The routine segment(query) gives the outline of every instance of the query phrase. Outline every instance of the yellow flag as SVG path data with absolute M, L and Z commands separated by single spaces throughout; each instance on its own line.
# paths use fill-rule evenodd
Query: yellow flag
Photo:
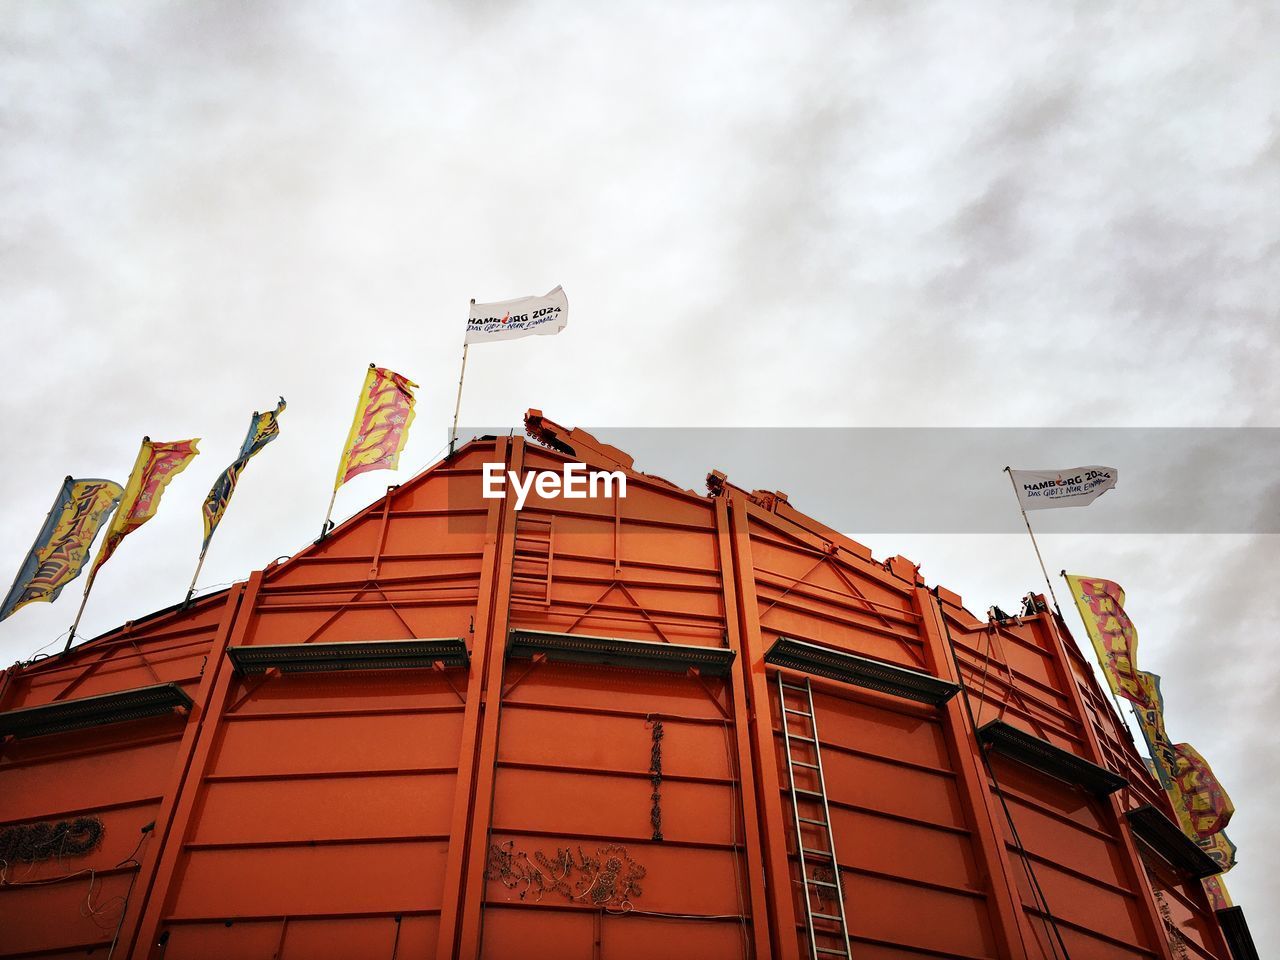
M 1067 575 L 1066 579 L 1111 691 L 1142 707 L 1153 707 L 1149 691 L 1139 679 L 1136 662 L 1138 638 L 1136 628 L 1123 609 L 1125 594 L 1118 584 L 1104 579 Z
M 409 427 L 413 421 L 415 399 L 413 391 L 418 385 L 394 372 L 371 364 L 362 387 L 346 446 L 339 464 L 334 490 L 362 472 L 379 469 L 397 469 L 399 455 L 405 444 Z
M 198 439 L 170 442 L 154 442 L 145 437 L 117 510 L 106 533 L 86 583 L 87 593 L 99 569 L 112 555 L 124 538 L 154 516 L 158 508 L 163 491 L 171 479 L 183 470 L 198 453 Z

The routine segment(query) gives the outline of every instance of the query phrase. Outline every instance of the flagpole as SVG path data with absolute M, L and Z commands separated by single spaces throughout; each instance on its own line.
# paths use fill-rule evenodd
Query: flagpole
M 86 605 L 89 594 L 94 581 L 91 573 L 91 578 L 87 584 L 83 594 L 81 603 L 70 631 L 63 653 L 69 651 L 74 640 L 76 632 Z
M 1059 617 L 1063 616 L 1054 591 L 1053 586 L 1048 574 L 1032 528 L 1025 510 L 1022 505 L 1021 499 L 1018 495 L 1016 482 L 1012 476 L 1011 468 L 1007 466 L 1003 469 L 1009 476 L 1011 484 L 1035 552 L 1056 611 Z
M 107 534 L 99 548 L 98 556 L 90 570 L 79 609 L 71 628 L 63 653 L 68 652 L 72 645 L 92 587 L 96 580 L 96 575 L 99 563 L 102 559 L 102 553 L 106 546 L 110 533 L 110 526 L 108 526 Z M 127 483 L 131 483 L 142 463 L 143 453 L 146 449 L 147 444 L 151 442 L 149 435 L 144 435 L 140 449 L 133 468 L 130 473 Z M 116 517 L 112 518 L 113 522 L 120 517 L 118 513 Z M 124 510 L 123 505 L 117 509 Z
M 184 608 L 190 604 L 196 588 L 196 583 L 204 562 L 207 550 L 207 546 L 202 550 L 199 556 L 198 563 L 185 599 L 182 605 Z
M 460 405 L 464 381 L 468 349 L 469 344 L 464 336 L 464 344 L 462 354 L 460 375 L 449 444 L 449 456 L 452 457 L 456 444 Z M 476 301 L 472 297 L 470 302 L 473 306 Z
M 326 514 L 319 539 L 323 540 L 327 535 L 331 526 L 331 517 L 336 500 L 336 495 L 339 487 L 335 486 Z

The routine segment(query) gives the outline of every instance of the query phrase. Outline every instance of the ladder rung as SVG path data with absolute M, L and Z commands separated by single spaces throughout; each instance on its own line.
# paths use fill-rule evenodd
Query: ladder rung
M 824 796 L 820 792 L 798 788 L 793 786 L 792 791 L 796 794 L 801 794 L 821 799 Z
M 818 743 L 811 737 L 788 732 L 787 736 L 792 739 L 797 739 L 809 743 Z
M 816 856 L 825 858 L 834 862 L 830 851 L 818 850 L 811 848 L 799 847 L 802 855 Z
M 828 823 L 824 820 L 820 820 L 803 817 L 798 817 L 800 822 L 820 826 L 828 826 Z
M 817 770 L 821 768 L 818 765 L 792 759 L 792 766 L 799 766 Z
M 842 917 L 838 916 L 814 912 L 809 915 L 815 919 L 819 919 L 837 922 L 838 923 L 843 923 Z
M 808 693 L 810 689 L 806 686 L 801 686 L 784 682 L 780 684 L 781 687 L 795 691 Z
M 783 707 L 787 712 L 810 718 L 812 717 L 812 714 L 806 711 L 798 710 L 787 707 Z
M 839 889 L 837 884 L 833 882 L 813 879 L 809 879 L 806 883 L 817 885 Z
M 837 956 L 850 956 L 846 950 L 820 947 L 816 947 L 816 952 L 823 954 L 829 954 Z

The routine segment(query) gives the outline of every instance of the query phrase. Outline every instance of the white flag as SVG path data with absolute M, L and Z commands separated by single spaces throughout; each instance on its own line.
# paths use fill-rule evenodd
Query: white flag
M 464 343 L 514 339 L 534 335 L 553 335 L 560 332 L 567 324 L 567 298 L 562 288 L 558 286 L 543 297 L 527 297 L 491 303 L 472 303 Z
M 1086 506 L 1117 484 L 1118 474 L 1117 468 L 1093 465 L 1056 471 L 1010 470 L 1020 505 L 1025 510 Z

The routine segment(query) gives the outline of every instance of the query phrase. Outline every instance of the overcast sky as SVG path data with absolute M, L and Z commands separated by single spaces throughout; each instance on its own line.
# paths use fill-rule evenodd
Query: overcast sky
M 567 288 L 571 323 L 563 335 L 473 349 L 462 420 L 514 426 L 530 405 L 561 422 L 599 428 L 647 426 L 1280 426 L 1280 8 L 1271 3 L 1095 4 L 906 4 L 135 3 L 116 5 L 13 0 L 0 6 L 0 434 L 0 591 L 25 555 L 64 474 L 125 480 L 141 439 L 201 438 L 202 456 L 171 485 L 157 519 L 127 540 L 101 574 L 81 629 L 88 637 L 183 598 L 200 544 L 199 502 L 239 446 L 251 414 L 287 397 L 281 438 L 251 463 L 211 548 L 201 585 L 223 584 L 298 548 L 317 534 L 365 364 L 376 360 L 423 385 L 401 474 L 365 474 L 339 493 L 339 519 L 435 458 L 447 435 L 467 303 Z M 1121 581 L 1142 637 L 1142 666 L 1163 675 L 1170 733 L 1199 747 L 1234 798 L 1240 865 L 1227 880 L 1264 953 L 1279 948 L 1279 803 L 1278 536 L 1059 535 L 1042 539 L 1048 564 Z M 1040 579 L 1025 535 L 867 535 L 878 557 L 903 552 L 980 612 L 995 601 L 1008 609 Z M 58 648 L 79 600 L 79 581 L 55 605 L 31 605 L 0 625 L 0 661 Z M 709 448 L 705 464 L 752 488 Z

